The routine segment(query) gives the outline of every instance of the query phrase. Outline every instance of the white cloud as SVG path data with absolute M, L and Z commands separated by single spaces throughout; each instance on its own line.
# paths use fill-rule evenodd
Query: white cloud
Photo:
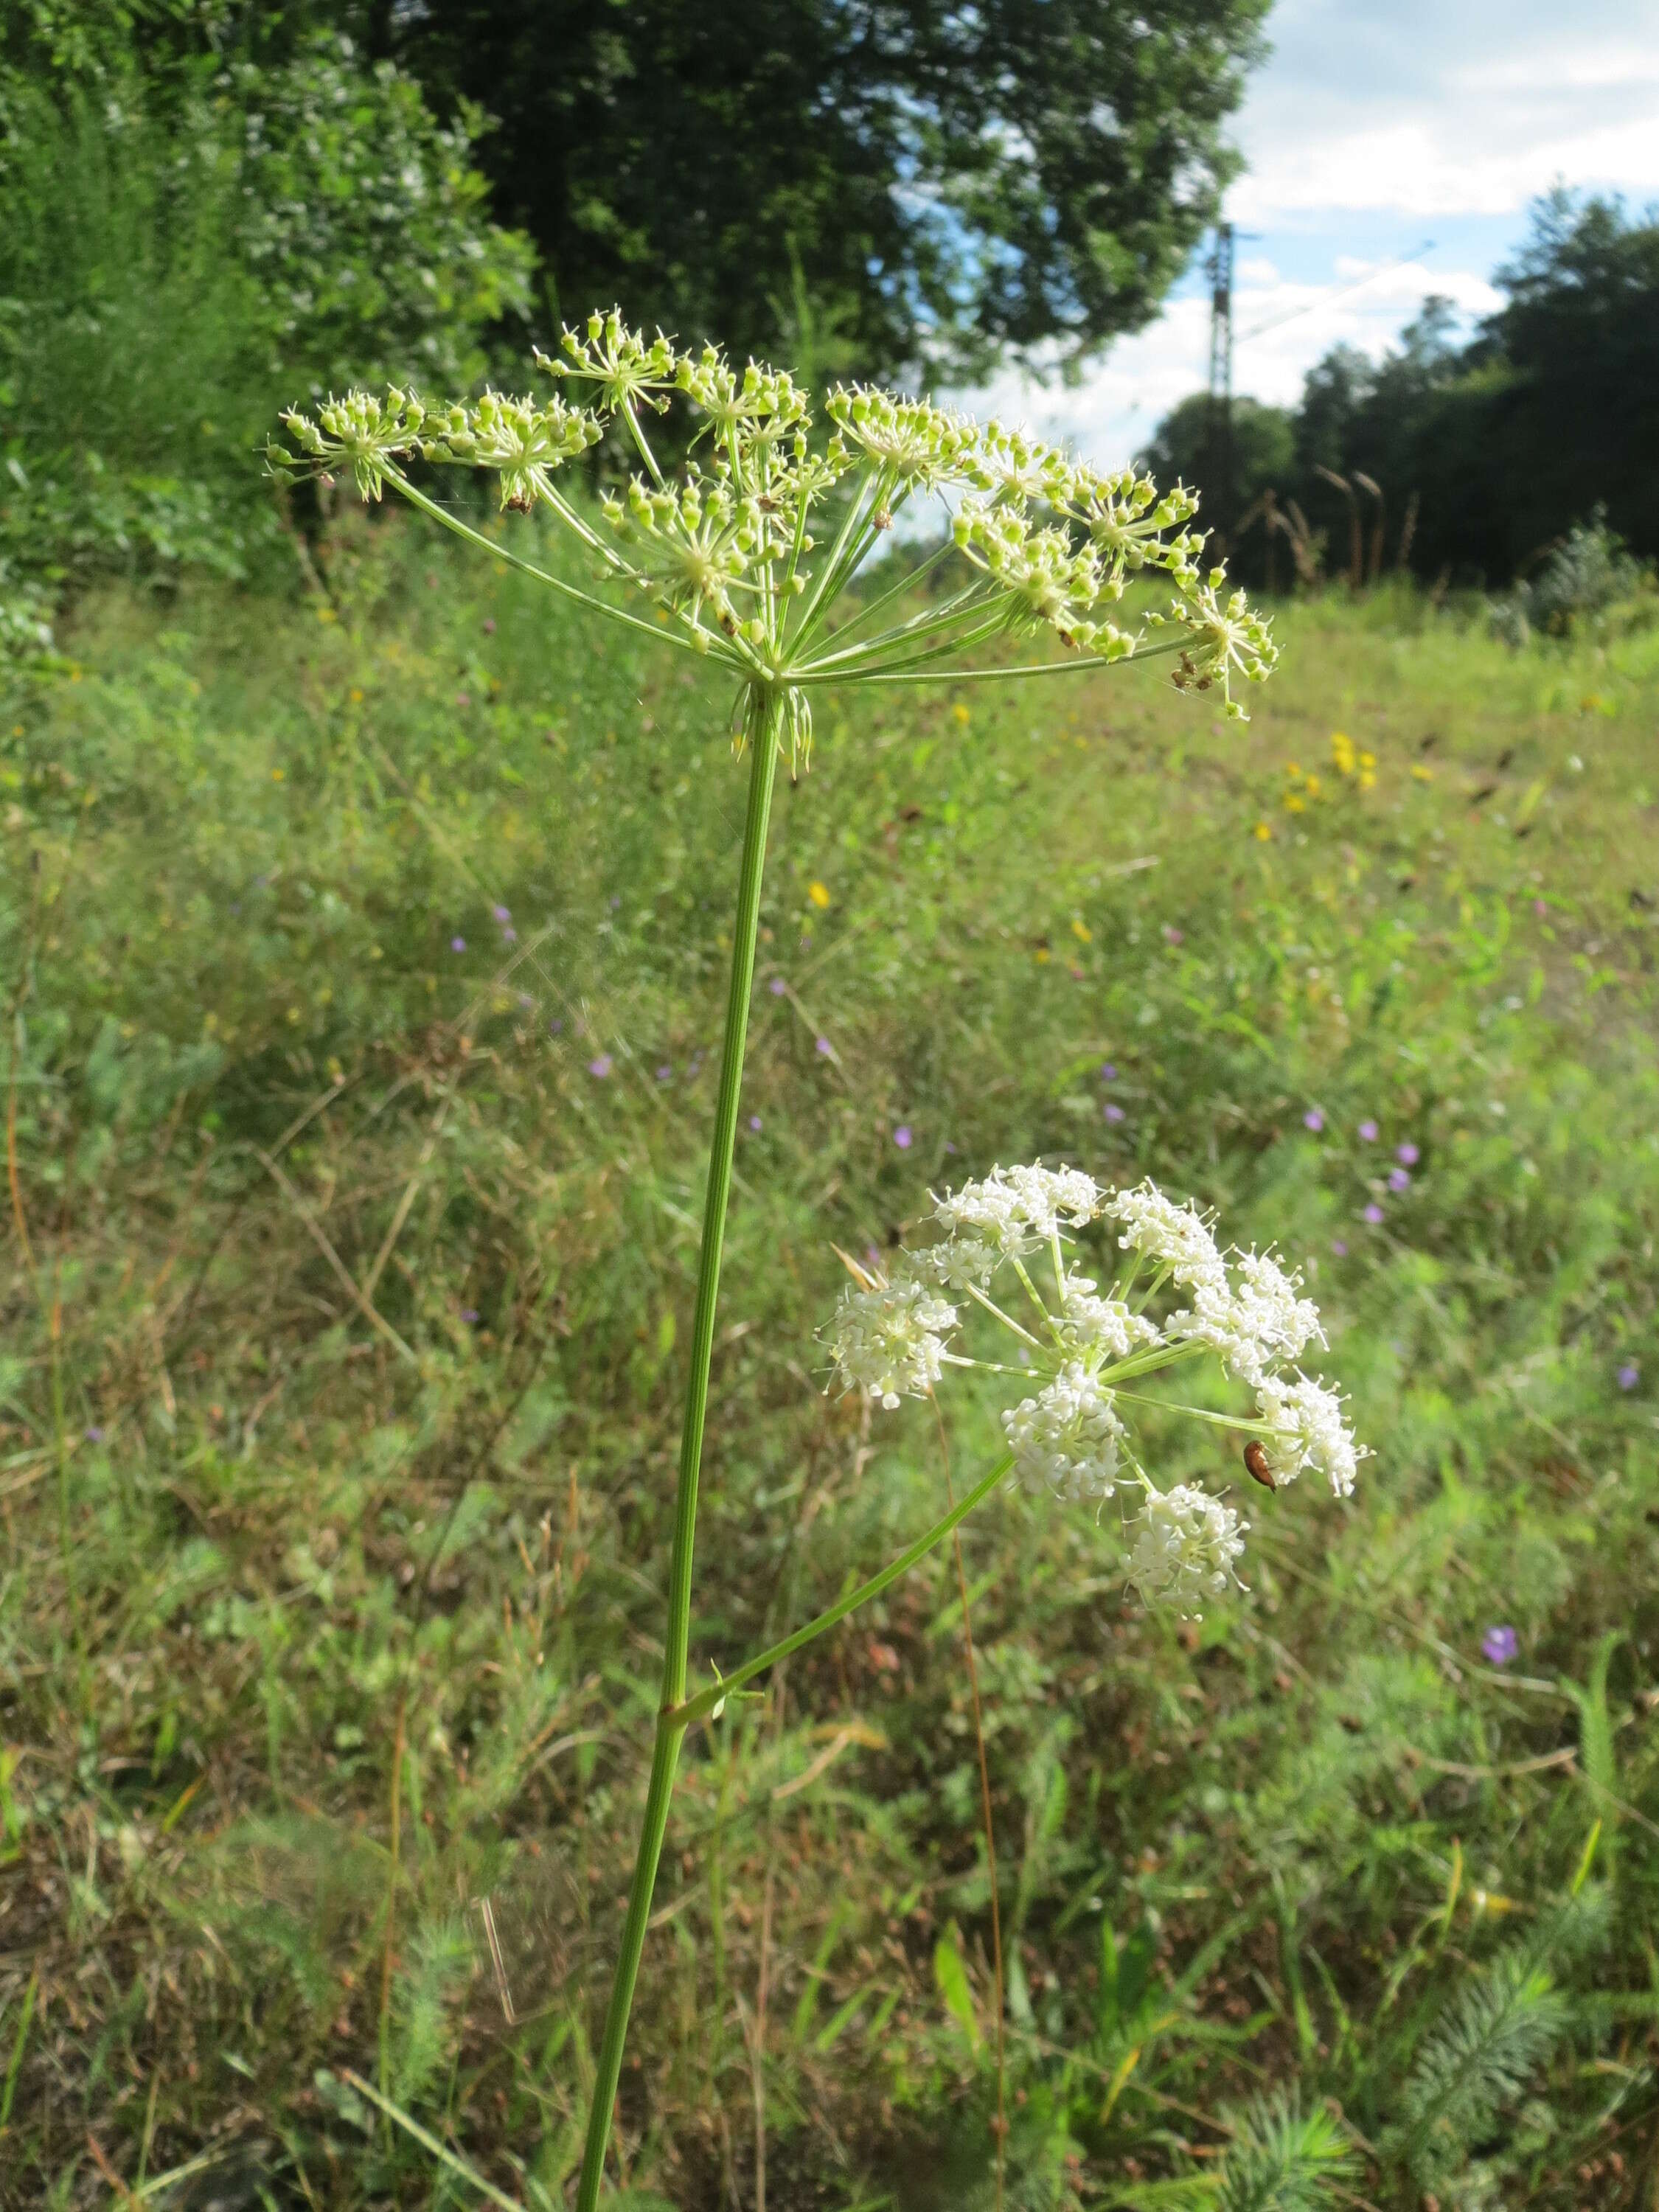
M 1528 0 L 1282 0 L 1268 26 L 1275 53 L 1253 81 L 1234 133 L 1249 167 L 1230 196 L 1229 213 L 1246 228 L 1364 209 L 1412 216 L 1502 214 L 1517 209 L 1560 176 L 1643 195 L 1659 191 L 1659 0 L 1583 0 L 1571 10 Z

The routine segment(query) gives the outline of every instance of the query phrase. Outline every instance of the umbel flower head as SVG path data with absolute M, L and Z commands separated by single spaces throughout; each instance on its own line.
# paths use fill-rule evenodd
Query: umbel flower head
M 828 435 L 816 436 L 807 396 L 788 374 L 750 361 L 739 371 L 709 344 L 692 352 L 629 328 L 615 309 L 591 316 L 536 364 L 562 387 L 540 398 L 498 395 L 437 404 L 397 387 L 382 398 L 357 391 L 282 417 L 289 436 L 267 448 L 272 471 L 289 477 L 349 472 L 365 500 L 379 500 L 388 485 L 463 535 L 478 534 L 433 500 L 408 473 L 414 464 L 465 466 L 495 476 L 501 507 L 523 516 L 543 510 L 574 537 L 596 580 L 593 592 L 537 569 L 552 587 L 729 667 L 744 684 L 788 696 L 779 725 L 804 746 L 812 688 L 856 682 L 975 681 L 1021 672 L 1020 660 L 973 666 L 998 640 L 1046 640 L 1053 649 L 1025 667 L 1093 667 L 1149 652 L 1175 655 L 1177 687 L 1218 690 L 1227 715 L 1243 718 L 1232 682 L 1262 680 L 1277 658 L 1267 628 L 1237 592 L 1222 599 L 1223 572 L 1202 569 L 1203 538 L 1189 527 L 1197 503 L 1182 488 L 1163 491 L 1133 471 L 1105 475 L 1024 431 L 862 386 L 840 386 L 827 398 Z M 952 514 L 951 535 L 933 558 L 957 556 L 962 586 L 880 627 L 869 618 L 896 599 L 887 592 L 836 628 L 830 619 L 843 590 L 915 495 L 939 495 Z M 603 501 L 599 520 L 560 486 L 558 471 L 609 435 L 641 465 L 624 490 Z M 645 421 L 678 404 L 689 410 L 686 464 L 671 481 L 648 441 Z M 1163 575 L 1172 591 L 1168 604 L 1133 621 L 1113 619 L 1128 584 Z M 530 566 L 498 537 L 490 549 Z
M 1082 1171 L 1030 1165 L 996 1170 L 933 1200 L 933 1242 L 900 1253 L 890 1275 L 847 1289 L 826 1334 L 837 1380 L 896 1409 L 903 1397 L 932 1395 L 952 1370 L 975 1368 L 1012 1378 L 1002 1420 L 1013 1476 L 1030 1492 L 1072 1503 L 1118 1500 L 1124 1522 L 1127 1576 L 1146 1601 L 1190 1614 L 1236 1583 L 1249 1523 L 1228 1500 L 1188 1483 L 1161 1489 L 1145 1467 L 1134 1437 L 1133 1413 L 1150 1401 L 1232 1431 L 1249 1444 L 1256 1478 L 1278 1489 L 1305 1470 L 1324 1476 L 1337 1496 L 1351 1495 L 1361 1456 L 1336 1392 L 1296 1365 L 1309 1345 L 1325 1342 L 1316 1308 L 1301 1294 L 1300 1279 L 1268 1254 L 1221 1249 L 1206 1218 L 1146 1182 L 1128 1189 L 1102 1186 Z M 1143 1395 L 1144 1379 L 1206 1354 L 1255 1395 L 1254 1410 L 1237 1416 Z M 1098 1278 L 1073 1272 L 1065 1248 L 1095 1221 L 1106 1224 L 1119 1270 L 1103 1295 Z M 975 1309 L 1013 1339 L 1018 1351 L 1002 1361 L 975 1358 L 959 1346 Z

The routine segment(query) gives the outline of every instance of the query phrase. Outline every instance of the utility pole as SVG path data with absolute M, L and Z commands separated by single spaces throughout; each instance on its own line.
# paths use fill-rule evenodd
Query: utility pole
M 1222 551 L 1231 520 L 1232 429 L 1232 299 L 1234 258 L 1234 229 L 1231 222 L 1218 223 L 1210 262 L 1212 289 L 1212 319 L 1209 370 L 1206 460 L 1210 511 Z

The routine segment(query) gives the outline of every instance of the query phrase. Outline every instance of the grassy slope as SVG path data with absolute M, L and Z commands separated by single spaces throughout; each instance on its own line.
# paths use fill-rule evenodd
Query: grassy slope
M 1228 1233 L 1304 1254 L 1372 1461 L 1352 1510 L 1304 1491 L 1251 1498 L 1253 1594 L 1180 1633 L 1124 1595 L 1112 1529 L 1001 1499 L 968 1533 L 1014 1972 L 1012 2201 L 1135 2201 L 1138 2179 L 1242 2172 L 1241 2100 L 1275 2082 L 1341 2100 L 1375 2203 L 1618 2203 L 1650 2155 L 1654 1565 L 1656 641 L 1598 655 L 1507 652 L 1406 603 L 1291 611 L 1285 669 L 1241 733 L 1136 671 L 1024 691 L 892 691 L 822 711 L 813 772 L 779 804 L 713 1406 L 695 1650 L 729 1661 L 878 1562 L 939 1499 L 939 1448 L 920 1409 L 870 1420 L 821 1395 L 813 1337 L 841 1279 L 830 1244 L 881 1246 L 946 1179 L 1040 1152 L 1218 1204 Z M 17 1167 L 33 1266 L 7 1253 L 0 1659 L 7 1839 L 0 1961 L 7 2202 L 105 2202 L 89 2139 L 129 2182 L 216 2147 L 222 2202 L 426 2203 L 434 2165 L 334 2080 L 352 2065 L 529 2202 L 568 2172 L 644 1769 L 676 1415 L 741 797 L 717 695 L 404 529 L 351 541 L 337 613 L 215 600 L 87 610 L 76 674 L 16 702 L 2 744 Z M 986 1884 L 957 1620 L 944 1557 L 695 1747 L 672 1830 L 623 2108 L 629 2173 L 683 2206 L 750 2202 L 760 2101 L 774 2204 L 977 2203 L 988 2167 Z M 1520 1946 L 1567 1993 L 1472 2112 L 1434 2098 L 1463 2014 L 1498 1990 Z M 524 2021 L 509 2028 L 475 1963 L 460 1903 L 493 1891 Z M 1163 1471 L 1225 1479 L 1190 1426 L 1168 1431 Z M 956 1403 L 957 1468 L 986 1453 L 993 1408 Z M 1376 756 L 1374 788 L 1333 769 L 1333 731 Z M 1489 1624 L 1513 1623 L 1522 1656 L 1505 1674 L 1479 1655 Z M 1400 1144 L 1420 1149 L 1408 1192 L 1382 1183 Z

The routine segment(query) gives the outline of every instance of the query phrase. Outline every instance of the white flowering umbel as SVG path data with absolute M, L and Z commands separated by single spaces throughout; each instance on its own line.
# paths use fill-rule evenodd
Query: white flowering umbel
M 748 787 L 674 1511 L 656 1741 L 615 1980 L 595 2063 L 576 2212 L 597 2212 L 628 2021 L 683 1739 L 727 1693 L 689 1690 L 694 1541 L 725 1214 L 728 1204 L 770 811 L 779 761 L 806 762 L 817 691 L 859 685 L 995 683 L 1101 669 L 1139 653 L 1173 655 L 1179 689 L 1218 690 L 1228 716 L 1243 719 L 1231 683 L 1265 679 L 1277 656 L 1267 627 L 1203 561 L 1194 499 L 1128 471 L 1105 475 L 1043 441 L 934 405 L 855 386 L 831 392 L 816 428 L 805 392 L 786 373 L 631 330 L 615 311 L 592 313 L 537 366 L 558 389 L 435 404 L 409 389 L 349 393 L 283 416 L 287 439 L 267 448 L 274 473 L 328 482 L 349 472 L 366 501 L 392 491 L 485 555 L 665 649 L 700 656 L 732 681 L 738 750 L 749 751 Z M 1207 1342 L 1264 1391 L 1299 1323 L 1264 1277 L 1236 1300 L 1181 1247 L 1161 1275 L 1193 1296 L 1186 1335 L 1153 1324 L 1126 1291 L 1065 1276 L 1060 1243 L 1099 1212 L 1102 1196 L 1086 1176 L 1025 1167 L 1000 1172 L 939 1203 L 942 1239 L 893 1280 L 850 1292 L 835 1323 L 835 1354 L 842 1379 L 890 1407 L 941 1381 L 964 1305 L 992 1306 L 996 1278 L 1048 1248 L 1055 1261 L 1056 1298 L 1033 1330 L 1013 1325 L 1031 1389 L 1009 1414 L 1010 1462 L 1030 1486 L 1068 1499 L 1106 1500 L 1140 1476 L 1121 1408 L 1122 1380 Z M 848 603 L 844 597 L 908 501 L 942 499 L 952 525 L 934 552 Z M 1343 1464 L 1315 1400 L 1288 1389 L 1263 1407 L 1262 1431 L 1284 1437 L 1286 1466 Z M 1144 1585 L 1183 1601 L 1231 1571 L 1231 1554 L 1197 1524 L 1176 1542 L 1202 1561 L 1184 1578 L 1146 1566 Z M 493 477 L 499 512 L 486 532 L 433 495 L 428 471 L 455 467 Z M 570 489 L 570 465 L 606 441 L 635 473 L 596 501 Z M 1164 580 L 1165 606 L 1138 622 L 1122 608 L 1127 585 Z M 539 520 L 563 538 L 582 577 L 538 562 Z M 683 410 L 669 470 L 646 429 L 673 408 Z M 1268 1307 L 1278 1317 L 1253 1365 L 1240 1346 Z M 816 1635 L 873 1591 L 872 1583 L 812 1624 Z M 773 1651 L 738 1671 L 744 1680 L 773 1662 Z M 946 562 L 957 574 L 915 589 Z
M 934 1199 L 938 1240 L 901 1255 L 891 1278 L 848 1289 L 827 1336 L 838 1380 L 894 1409 L 904 1395 L 932 1395 L 948 1370 L 975 1367 L 1021 1379 L 1028 1389 L 1000 1415 L 1015 1477 L 1030 1493 L 1097 1505 L 1115 1497 L 1125 1516 L 1127 1576 L 1146 1601 L 1190 1615 L 1234 1584 L 1249 1523 L 1226 1499 L 1186 1483 L 1160 1490 L 1138 1455 L 1131 1420 L 1136 1407 L 1153 1401 L 1232 1431 L 1249 1446 L 1246 1466 L 1273 1489 L 1310 1468 L 1348 1496 L 1360 1455 L 1337 1394 L 1294 1365 L 1310 1343 L 1324 1344 L 1318 1313 L 1294 1274 L 1266 1253 L 1222 1251 L 1206 1219 L 1146 1182 L 1129 1190 L 1103 1188 L 1081 1171 L 1032 1165 L 1003 1169 Z M 1232 1415 L 1142 1395 L 1144 1379 L 1206 1352 L 1256 1395 L 1254 1414 Z M 1109 1224 L 1122 1265 L 1104 1296 L 1096 1278 L 1072 1271 L 1065 1247 L 1093 1220 Z M 975 1308 L 1009 1334 L 1019 1349 L 1006 1361 L 977 1359 L 959 1347 L 965 1320 Z
M 828 436 L 816 436 L 806 396 L 787 374 L 751 362 L 739 374 L 713 345 L 685 352 L 659 332 L 649 341 L 611 311 L 564 333 L 558 354 L 536 361 L 567 392 L 434 404 L 397 387 L 381 398 L 359 391 L 283 416 L 289 441 L 268 447 L 272 471 L 287 477 L 351 474 L 364 499 L 378 500 L 388 485 L 463 536 L 479 536 L 410 479 L 411 463 L 463 466 L 494 474 L 502 508 L 522 515 L 541 509 L 573 537 L 596 582 L 592 592 L 547 574 L 550 586 L 726 666 L 744 690 L 770 696 L 774 736 L 799 757 L 810 744 L 811 692 L 863 682 L 958 682 L 1020 673 L 1019 659 L 969 665 L 1000 641 L 1040 638 L 1059 646 L 1027 668 L 1095 668 L 1145 652 L 1175 655 L 1177 687 L 1219 690 L 1227 715 L 1243 719 L 1232 680 L 1261 681 L 1277 659 L 1267 627 L 1237 593 L 1223 601 L 1224 572 L 1203 568 L 1194 498 L 1180 488 L 1164 492 L 1131 470 L 1107 475 L 1024 432 L 863 386 L 838 387 L 827 399 Z M 961 580 L 883 624 L 900 595 L 883 591 L 838 627 L 830 622 L 836 601 L 910 498 L 940 495 L 952 513 L 951 534 L 927 566 L 955 556 Z M 609 434 L 619 437 L 642 466 L 623 491 L 603 498 L 599 518 L 562 489 L 557 472 Z M 678 402 L 690 410 L 689 459 L 672 480 L 647 436 L 645 421 Z M 1173 589 L 1168 605 L 1132 623 L 1112 620 L 1128 581 L 1162 573 Z M 757 722 L 748 711 L 736 717 L 741 739 Z M 629 599 L 645 601 L 653 620 L 629 612 Z M 490 550 L 516 558 L 499 534 Z

